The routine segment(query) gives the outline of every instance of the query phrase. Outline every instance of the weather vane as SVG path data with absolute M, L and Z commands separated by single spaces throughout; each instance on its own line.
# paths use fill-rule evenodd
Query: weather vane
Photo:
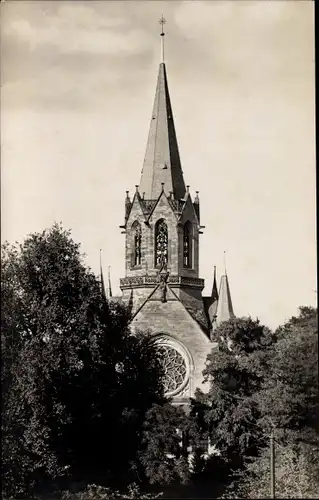
M 159 25 L 160 24 L 162 28 L 161 34 L 161 59 L 163 63 L 164 61 L 164 34 L 165 36 L 164 29 L 164 24 L 166 23 L 166 19 L 162 15 L 159 21 Z

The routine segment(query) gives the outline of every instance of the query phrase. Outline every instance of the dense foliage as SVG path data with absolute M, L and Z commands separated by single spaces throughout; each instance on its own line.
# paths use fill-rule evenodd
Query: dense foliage
M 206 368 L 203 373 L 206 383 L 210 385 L 207 394 L 197 390 L 196 400 L 202 407 L 203 418 L 212 442 L 222 455 L 232 466 L 240 465 L 243 457 L 247 455 L 255 455 L 259 444 L 263 443 L 263 433 L 261 428 L 258 424 L 260 413 L 255 397 L 261 387 L 268 368 L 268 354 L 275 340 L 273 334 L 264 326 L 260 324 L 258 320 L 254 321 L 250 318 L 236 318 L 222 324 L 214 334 L 219 348 L 213 349 L 207 360 Z
M 269 429 L 269 423 L 279 429 L 296 432 L 307 432 L 317 424 L 318 420 L 318 336 L 317 310 L 306 307 L 301 307 L 299 317 L 292 317 L 286 324 L 278 329 L 276 333 L 277 341 L 270 354 L 268 363 L 269 369 L 257 398 L 258 404 L 263 417 L 262 422 L 265 430 Z
M 67 491 L 63 492 L 61 500 L 136 500 L 137 498 L 140 500 L 154 500 L 160 498 L 161 494 L 142 493 L 140 489 L 136 483 L 132 483 L 129 487 L 127 493 L 123 493 L 113 489 L 106 487 L 95 485 L 90 485 L 81 491 L 72 493 L 73 492 Z
M 132 334 L 129 329 L 130 311 L 118 302 L 104 300 L 99 280 L 85 265 L 79 247 L 58 224 L 51 229 L 28 237 L 22 245 L 3 245 L 1 285 L 2 409 L 2 467 L 3 491 L 6 496 L 26 498 L 37 484 L 53 479 L 82 480 L 86 486 L 83 491 L 65 493 L 63 498 L 78 499 L 146 498 L 136 485 L 119 494 L 117 487 L 137 481 L 141 485 L 146 484 L 192 483 L 194 487 L 207 479 L 224 480 L 226 484 L 225 498 L 260 498 L 269 495 L 269 434 L 274 430 L 276 454 L 276 487 L 278 496 L 289 498 L 310 498 L 318 496 L 319 457 L 318 418 L 318 361 L 317 310 L 309 307 L 300 308 L 300 313 L 274 332 L 250 318 L 235 318 L 221 324 L 214 334 L 217 345 L 209 355 L 203 375 L 207 385 L 207 393 L 198 390 L 188 409 L 173 405 L 163 397 L 160 362 L 151 338 L 144 332 Z
M 144 415 L 151 405 L 162 400 L 158 361 L 150 339 L 146 336 L 131 335 L 128 327 L 129 311 L 117 303 L 106 303 L 101 294 L 100 284 L 91 271 L 84 266 L 79 247 L 60 226 L 54 225 L 52 229 L 28 237 L 22 245 L 10 246 L 6 243 L 2 249 L 1 301 L 2 353 L 2 384 L 3 484 L 5 493 L 24 494 L 40 479 L 58 477 L 64 474 L 96 476 L 103 469 L 103 476 L 115 480 L 119 472 L 122 478 L 129 474 L 130 463 L 135 460 Z
M 146 476 L 150 483 L 169 483 L 177 479 L 184 483 L 189 479 L 190 473 L 188 463 L 188 455 L 182 433 L 186 433 L 188 429 L 188 420 L 183 409 L 167 403 L 165 406 L 153 405 L 146 415 L 143 430 L 141 445 L 141 450 L 139 455 L 142 466 Z
M 243 454 L 244 466 L 234 478 L 226 492 L 226 497 L 245 498 L 264 498 L 269 492 L 269 436 L 272 428 L 275 436 L 276 464 L 276 486 L 278 496 L 282 498 L 314 498 L 318 496 L 319 488 L 319 439 L 317 434 L 318 416 L 318 338 L 317 309 L 302 306 L 299 316 L 292 318 L 275 332 L 274 340 L 269 349 L 265 349 L 264 367 L 260 379 L 258 390 L 254 392 L 252 399 L 256 409 L 255 427 L 263 432 L 255 437 L 255 445 L 258 452 L 258 457 L 251 457 L 247 449 Z
M 307 443 L 287 444 L 283 445 L 276 442 L 276 459 L 275 492 L 276 498 L 319 498 L 319 470 L 318 447 Z M 235 474 L 235 480 L 230 484 L 222 498 L 269 498 L 270 492 L 270 483 L 269 450 L 264 447 L 256 459 L 247 461 L 246 467 Z

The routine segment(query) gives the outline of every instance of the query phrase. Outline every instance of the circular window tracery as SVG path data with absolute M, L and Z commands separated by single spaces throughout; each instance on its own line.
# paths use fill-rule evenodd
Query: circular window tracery
M 172 396 L 181 392 L 188 382 L 189 372 L 189 366 L 185 354 L 181 348 L 168 340 L 169 339 L 161 339 L 157 344 L 157 349 L 164 373 L 164 379 L 163 381 L 165 396 Z

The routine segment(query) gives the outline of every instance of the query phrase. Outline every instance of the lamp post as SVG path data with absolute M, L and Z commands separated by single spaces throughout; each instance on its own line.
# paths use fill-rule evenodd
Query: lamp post
M 275 457 L 274 436 L 274 432 L 273 428 L 272 428 L 270 436 L 270 497 L 271 499 L 275 499 Z

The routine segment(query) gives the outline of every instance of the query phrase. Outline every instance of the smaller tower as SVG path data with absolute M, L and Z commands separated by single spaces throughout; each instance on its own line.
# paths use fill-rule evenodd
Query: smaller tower
M 225 274 L 221 278 L 219 291 L 218 293 L 217 287 L 216 270 L 216 266 L 214 266 L 214 271 L 213 284 L 211 296 L 207 297 L 203 297 L 206 313 L 208 317 L 211 328 L 211 337 L 212 339 L 212 334 L 221 323 L 235 317 L 233 309 L 231 296 L 229 284 L 225 265 Z
M 221 278 L 217 308 L 216 317 L 216 327 L 218 327 L 223 321 L 227 321 L 235 317 L 233 309 L 231 297 L 229 284 L 227 274 L 224 274 Z
M 212 295 L 211 295 L 213 302 L 214 303 L 218 301 L 217 281 L 216 278 L 216 266 L 214 266 L 214 275 L 212 291 Z

